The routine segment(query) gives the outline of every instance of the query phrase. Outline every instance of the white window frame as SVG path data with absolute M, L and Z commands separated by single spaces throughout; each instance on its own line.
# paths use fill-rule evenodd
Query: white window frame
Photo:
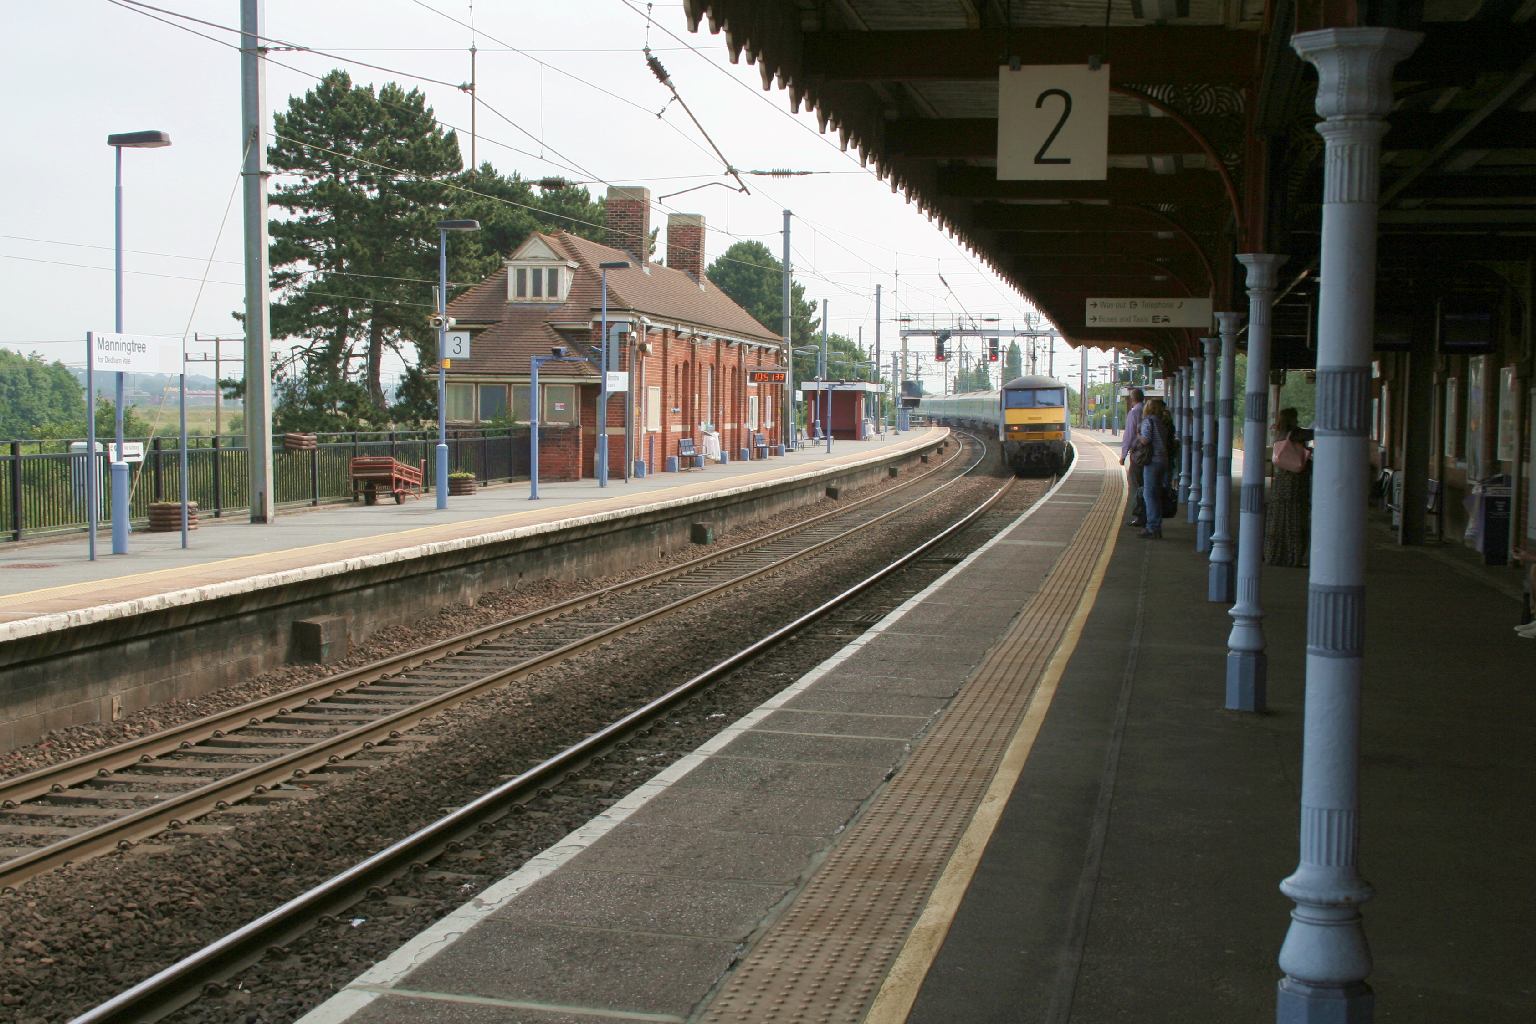
M 759 395 L 748 395 L 747 416 L 747 429 L 754 431 L 758 430 L 759 412 Z
M 508 298 L 510 302 L 522 303 L 563 304 L 568 297 L 574 276 L 574 265 L 567 262 L 540 260 L 511 264 L 508 283 Z M 557 274 L 557 291 L 552 295 L 547 287 L 551 273 Z M 537 295 L 533 294 L 535 281 L 537 281 Z
M 660 432 L 662 428 L 662 387 L 651 385 L 646 387 L 645 412 L 645 429 L 649 432 Z

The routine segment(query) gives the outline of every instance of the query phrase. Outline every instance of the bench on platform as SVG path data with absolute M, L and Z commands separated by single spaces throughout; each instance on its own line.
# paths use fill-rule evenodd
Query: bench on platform
M 678 457 L 679 471 L 686 471 L 690 469 L 704 469 L 704 457 L 697 449 L 692 437 L 683 437 L 678 440 Z
M 752 445 L 754 458 L 761 459 L 767 459 L 769 452 L 769 448 L 766 435 L 759 433 L 752 434 Z
M 366 505 L 377 504 L 380 489 L 393 495 L 397 504 L 401 504 L 407 495 L 422 496 L 425 462 L 412 467 L 389 456 L 360 456 L 350 459 L 349 470 L 352 486 L 352 496 L 354 503 L 361 496 Z

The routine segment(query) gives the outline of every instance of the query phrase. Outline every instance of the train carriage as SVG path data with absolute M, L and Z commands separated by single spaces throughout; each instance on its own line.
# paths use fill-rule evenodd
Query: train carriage
M 998 390 L 972 392 L 946 396 L 923 396 L 917 409 L 931 421 L 988 432 L 1001 443 L 1005 462 L 1018 474 L 1043 471 L 1053 474 L 1063 472 L 1071 459 L 1070 432 L 1066 384 L 1044 374 L 1015 378 Z

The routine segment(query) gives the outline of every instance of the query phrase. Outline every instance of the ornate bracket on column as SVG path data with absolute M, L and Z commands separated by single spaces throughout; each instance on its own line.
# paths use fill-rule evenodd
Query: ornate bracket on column
M 1263 630 L 1260 585 L 1265 525 L 1264 457 L 1269 423 L 1267 386 L 1270 361 L 1271 308 L 1279 270 L 1288 257 L 1270 254 L 1242 254 L 1235 257 L 1246 269 L 1250 302 L 1244 412 L 1244 461 L 1240 497 L 1236 602 L 1229 612 L 1234 622 L 1228 641 L 1225 706 L 1229 710 L 1260 712 L 1266 710 L 1267 659 Z
M 1363 671 L 1364 550 L 1365 506 L 1357 497 L 1366 490 L 1368 387 L 1374 299 L 1380 140 L 1392 101 L 1392 69 L 1418 45 L 1419 34 L 1383 28 L 1341 28 L 1299 34 L 1291 39 L 1295 51 L 1319 70 L 1316 110 L 1326 120 L 1317 127 L 1325 142 L 1318 341 L 1318 390 L 1310 562 L 1299 866 L 1280 888 L 1296 904 L 1278 962 L 1285 974 L 1276 992 L 1279 1024 L 1365 1024 L 1373 1018 L 1373 996 L 1365 981 L 1372 965 L 1359 908 L 1372 893 L 1358 872 L 1360 688 Z

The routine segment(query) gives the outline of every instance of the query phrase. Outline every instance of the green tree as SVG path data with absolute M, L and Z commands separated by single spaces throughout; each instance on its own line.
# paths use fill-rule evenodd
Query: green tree
M 337 70 L 274 116 L 275 138 L 267 156 L 274 172 L 284 176 L 272 192 L 271 205 L 286 214 L 270 223 L 272 282 L 281 299 L 271 305 L 274 336 L 304 339 L 304 366 L 293 375 L 303 384 L 289 393 L 347 421 L 382 421 L 387 415 L 381 375 L 385 350 L 401 353 L 408 363 L 434 359 L 428 281 L 436 279 L 437 222 L 449 213 L 450 180 L 461 171 L 461 159 L 456 134 L 441 130 L 419 90 L 406 91 L 391 82 L 379 88 L 354 86 L 346 72 Z
M 736 242 L 707 268 L 706 275 L 718 287 L 771 332 L 777 335 L 782 329 L 782 264 L 763 243 L 753 240 Z M 814 303 L 806 299 L 804 286 L 792 279 L 791 298 L 791 339 L 795 347 L 819 343 L 819 321 Z M 800 376 L 797 362 L 796 377 Z
M 23 355 L 8 349 L 0 349 L 0 437 L 11 439 L 55 437 L 77 432 L 83 433 L 83 389 L 69 369 L 59 362 L 49 362 L 38 354 Z

